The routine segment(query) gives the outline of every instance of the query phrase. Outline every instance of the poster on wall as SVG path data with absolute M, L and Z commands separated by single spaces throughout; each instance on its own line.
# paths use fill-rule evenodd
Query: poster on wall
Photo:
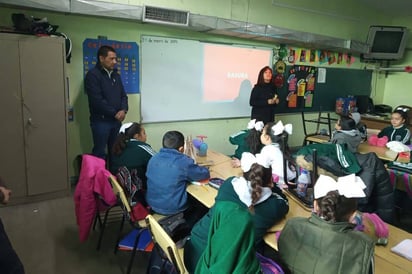
M 83 45 L 83 59 L 84 77 L 87 73 L 87 72 L 95 66 L 97 62 L 97 52 L 100 46 L 107 45 L 112 47 L 115 49 L 117 56 L 117 66 L 118 72 L 121 76 L 124 87 L 126 92 L 130 94 L 135 93 L 139 93 L 139 57 L 138 46 L 136 42 L 126 42 L 113 40 L 95 39 L 91 39 L 89 38 L 84 40 Z
M 314 96 L 317 68 L 312 66 L 295 65 L 289 70 L 288 83 L 288 94 L 287 99 L 289 108 L 301 108 L 303 107 L 308 108 L 312 107 L 313 103 L 313 96 Z

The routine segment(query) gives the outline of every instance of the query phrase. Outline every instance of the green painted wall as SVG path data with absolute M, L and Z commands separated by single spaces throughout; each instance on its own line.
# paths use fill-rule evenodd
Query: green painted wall
M 394 20 L 385 16 L 366 7 L 360 7 L 356 5 L 356 0 L 341 1 L 337 0 L 318 0 L 305 3 L 299 6 L 300 0 L 279 0 L 275 1 L 265 0 L 219 0 L 199 1 L 189 0 L 125 1 L 120 0 L 111 2 L 135 5 L 140 5 L 146 4 L 154 6 L 186 10 L 193 13 L 261 24 L 269 24 L 280 27 L 347 39 L 365 41 L 369 25 L 376 24 L 390 24 Z M 71 39 L 73 43 L 71 64 L 67 64 L 67 71 L 70 83 L 70 103 L 74 108 L 74 121 L 69 123 L 68 127 L 70 176 L 77 176 L 74 159 L 77 155 L 90 152 L 92 146 L 91 135 L 88 120 L 88 112 L 87 99 L 83 89 L 82 41 L 87 38 L 95 38 L 99 35 L 106 35 L 109 39 L 139 42 L 142 34 L 166 36 L 221 42 L 226 42 L 276 47 L 274 43 L 261 43 L 246 40 L 194 32 L 183 29 L 151 24 L 144 24 L 135 21 L 70 14 L 57 13 L 30 9 L 0 7 L 0 26 L 12 26 L 11 14 L 20 12 L 37 17 L 47 17 L 50 23 L 59 25 L 59 31 L 66 33 Z M 190 134 L 194 136 L 204 134 L 208 136 L 207 141 L 210 148 L 228 154 L 233 153 L 234 147 L 227 142 L 229 135 L 245 127 L 249 119 L 224 119 L 218 120 L 147 124 L 145 126 L 148 136 L 148 141 L 157 151 L 160 147 L 163 134 L 168 130 L 180 130 L 186 135 Z M 382 74 L 374 75 L 373 86 L 373 94 L 379 101 L 390 104 L 400 104 L 400 102 L 412 102 L 405 90 L 410 87 L 412 75 L 403 73 L 390 74 L 387 78 Z M 276 119 L 281 119 L 286 123 L 294 124 L 294 132 L 290 139 L 290 146 L 300 145 L 303 139 L 300 115 L 279 115 Z M 130 110 L 127 117 L 127 121 L 140 121 L 140 95 L 129 95 Z M 397 96 L 393 96 L 393 90 L 402 88 L 402 100 Z M 407 20 L 399 20 L 395 22 L 404 25 L 411 23 Z M 365 65 L 358 62 L 351 67 L 360 68 Z M 412 59 L 409 52 L 409 59 L 405 59 L 405 64 Z

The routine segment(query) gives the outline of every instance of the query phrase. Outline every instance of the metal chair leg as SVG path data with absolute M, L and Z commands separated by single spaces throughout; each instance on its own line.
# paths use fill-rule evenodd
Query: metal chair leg
M 97 248 L 95 249 L 100 250 L 101 244 L 103 237 L 104 232 L 107 222 L 108 215 L 110 211 L 113 208 L 110 208 L 106 210 L 103 222 L 102 224 L 100 218 L 100 215 L 98 219 L 100 220 L 99 223 L 101 223 L 100 226 L 100 232 L 97 247 Z
M 126 218 L 123 214 L 120 225 L 119 230 L 116 241 L 114 248 L 114 254 L 116 254 L 118 250 L 118 245 L 120 241 L 121 237 L 121 234 L 124 226 L 125 218 Z

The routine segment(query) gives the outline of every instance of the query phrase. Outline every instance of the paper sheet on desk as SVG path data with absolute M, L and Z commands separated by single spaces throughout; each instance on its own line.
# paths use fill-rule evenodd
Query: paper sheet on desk
M 411 261 L 412 261 L 412 240 L 410 239 L 405 239 L 391 249 L 391 251 Z

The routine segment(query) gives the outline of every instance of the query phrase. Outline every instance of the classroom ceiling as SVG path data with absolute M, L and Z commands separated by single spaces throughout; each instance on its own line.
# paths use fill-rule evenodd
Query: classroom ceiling
M 367 6 L 372 6 L 379 11 L 392 16 L 412 16 L 412 1 L 410 0 L 358 0 L 358 1 Z

